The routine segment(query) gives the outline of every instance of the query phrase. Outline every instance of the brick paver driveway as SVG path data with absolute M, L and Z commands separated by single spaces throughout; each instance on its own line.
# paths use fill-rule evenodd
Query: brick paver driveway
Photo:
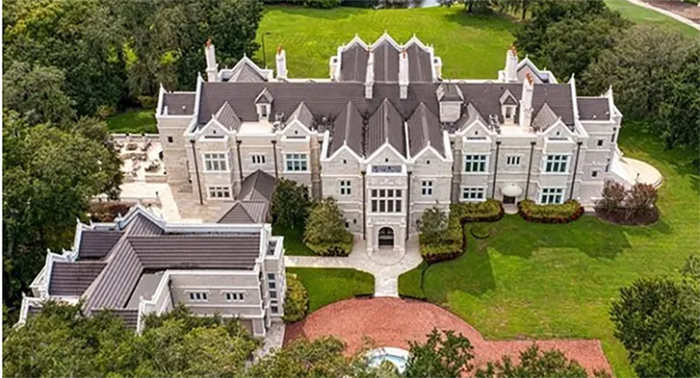
M 319 337 L 331 335 L 344 340 L 348 345 L 347 353 L 353 353 L 363 346 L 364 336 L 370 337 L 377 347 L 395 347 L 408 349 L 408 340 L 424 341 L 426 336 L 433 328 L 452 330 L 467 337 L 474 347 L 475 358 L 474 363 L 478 366 L 482 366 L 488 361 L 498 360 L 503 355 L 510 355 L 517 361 L 518 353 L 533 344 L 532 340 L 494 341 L 485 340 L 477 330 L 450 312 L 430 303 L 395 298 L 384 297 L 369 299 L 351 299 L 331 304 L 309 315 L 305 321 L 286 326 L 285 344 L 297 338 L 315 339 Z M 559 349 L 569 358 L 575 359 L 591 373 L 597 369 L 611 370 L 598 340 L 572 340 L 556 339 L 533 341 L 544 350 Z

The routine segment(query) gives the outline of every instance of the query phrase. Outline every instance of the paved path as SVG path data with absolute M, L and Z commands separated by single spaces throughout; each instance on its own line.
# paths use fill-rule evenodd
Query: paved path
M 283 345 L 283 341 L 285 337 L 285 331 L 286 327 L 285 323 L 281 322 L 272 322 L 264 339 L 263 340 L 263 345 L 254 352 L 254 357 L 256 361 L 261 358 L 273 351 L 281 349 Z
M 390 249 L 381 249 L 370 254 L 366 250 L 366 245 L 364 241 L 356 239 L 351 254 L 346 257 L 295 256 L 285 256 L 285 266 L 290 267 L 348 268 L 360 270 L 374 275 L 375 281 L 375 297 L 398 297 L 398 279 L 399 275 L 418 266 L 422 261 L 418 247 L 418 241 L 416 235 L 408 240 L 405 254 L 397 252 Z
M 469 339 L 474 348 L 475 359 L 473 363 L 477 366 L 483 366 L 489 361 L 494 361 L 505 355 L 510 355 L 516 362 L 519 353 L 535 343 L 543 350 L 559 349 L 569 358 L 576 360 L 591 373 L 595 370 L 601 369 L 612 372 L 598 340 L 574 340 L 570 339 L 493 341 L 485 339 L 477 330 L 449 311 L 425 302 L 392 298 L 357 299 L 357 298 L 334 303 L 324 307 L 309 315 L 304 321 L 288 325 L 286 330 L 285 345 L 294 339 L 305 338 L 312 340 L 324 336 L 334 336 L 347 342 L 346 354 L 351 354 L 359 350 L 363 345 L 365 336 L 371 337 L 376 347 L 392 347 L 409 349 L 408 340 L 424 341 L 427 335 L 432 329 L 451 330 L 462 334 Z
M 626 0 L 631 3 L 657 12 L 665 15 L 694 28 L 700 31 L 700 25 L 688 19 L 670 11 L 653 6 L 640 0 Z

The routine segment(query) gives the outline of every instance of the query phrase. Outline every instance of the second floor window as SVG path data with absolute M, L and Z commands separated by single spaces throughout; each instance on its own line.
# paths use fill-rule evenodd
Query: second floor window
M 244 293 L 240 292 L 226 292 L 225 295 L 226 300 L 230 302 L 233 301 L 237 302 L 244 301 Z
M 203 301 L 203 302 L 208 300 L 208 296 L 207 292 L 189 292 L 189 299 L 192 301 Z
M 212 172 L 220 172 L 228 170 L 227 165 L 226 153 L 205 153 L 204 156 L 204 161 L 205 171 Z
M 424 196 L 432 196 L 433 194 L 433 181 L 422 181 L 421 184 L 421 195 Z
M 351 195 L 351 181 L 349 180 L 340 180 L 339 183 L 339 187 L 340 195 L 344 196 L 348 196 Z
M 209 198 L 230 198 L 231 196 L 230 188 L 224 186 L 220 187 L 216 186 L 213 186 L 208 188 Z
M 251 158 L 252 160 L 252 164 L 258 165 L 261 164 L 265 164 L 265 155 L 252 155 Z
M 509 166 L 519 166 L 521 162 L 521 156 L 519 155 L 508 155 L 507 158 L 506 165 Z
M 486 172 L 487 160 L 487 155 L 465 155 L 464 166 L 464 172 Z
M 307 158 L 307 154 L 300 154 L 294 153 L 292 154 L 286 154 L 286 170 L 292 172 L 304 172 L 308 171 Z
M 402 190 L 398 189 L 371 189 L 371 211 L 374 213 L 400 213 L 402 206 Z
M 567 172 L 568 168 L 568 164 L 569 156 L 567 155 L 547 155 L 545 165 L 545 172 L 550 173 L 563 173 Z

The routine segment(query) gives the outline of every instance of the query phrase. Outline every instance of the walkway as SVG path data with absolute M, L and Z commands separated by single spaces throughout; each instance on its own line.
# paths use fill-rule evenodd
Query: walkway
M 485 340 L 477 330 L 452 313 L 437 306 L 425 302 L 392 298 L 376 298 L 372 299 L 350 299 L 326 306 L 308 316 L 304 321 L 288 325 L 286 330 L 285 345 L 294 339 L 305 338 L 312 340 L 324 336 L 333 336 L 344 340 L 347 344 L 346 353 L 351 354 L 359 350 L 363 345 L 365 336 L 371 337 L 376 347 L 393 347 L 409 349 L 408 340 L 424 341 L 427 335 L 432 329 L 451 330 L 462 334 L 469 339 L 474 348 L 475 360 L 473 361 L 476 366 L 484 366 L 486 362 L 500 359 L 504 355 L 509 355 L 517 361 L 518 354 L 535 343 L 543 350 L 559 349 L 568 357 L 577 361 L 591 373 L 595 370 L 603 369 L 611 373 L 611 369 L 598 340 L 573 340 L 569 339 L 493 341 Z
M 657 12 L 665 15 L 696 29 L 700 31 L 700 25 L 694 22 L 689 19 L 668 10 L 657 7 L 643 1 L 639 0 L 626 0 L 631 3 Z
M 381 249 L 369 255 L 366 249 L 366 245 L 364 241 L 356 239 L 351 254 L 346 257 L 295 256 L 285 256 L 285 266 L 290 267 L 344 268 L 357 269 L 374 275 L 375 281 L 375 297 L 398 297 L 398 279 L 399 275 L 416 267 L 422 262 L 419 250 L 417 237 L 413 236 L 408 240 L 405 253 L 401 253 L 388 249 Z

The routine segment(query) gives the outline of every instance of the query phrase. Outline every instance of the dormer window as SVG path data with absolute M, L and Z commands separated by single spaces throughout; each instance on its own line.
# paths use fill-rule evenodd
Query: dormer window
M 257 111 L 260 119 L 267 119 L 269 115 L 269 105 L 257 105 Z
M 269 117 L 271 109 L 271 105 L 273 101 L 273 98 L 269 91 L 265 87 L 262 92 L 256 97 L 255 102 L 258 114 L 260 119 L 265 119 L 269 121 Z
M 500 99 L 503 121 L 504 119 L 504 124 L 513 124 L 515 118 L 516 108 L 518 103 L 516 99 L 509 90 L 506 89 L 503 93 Z

